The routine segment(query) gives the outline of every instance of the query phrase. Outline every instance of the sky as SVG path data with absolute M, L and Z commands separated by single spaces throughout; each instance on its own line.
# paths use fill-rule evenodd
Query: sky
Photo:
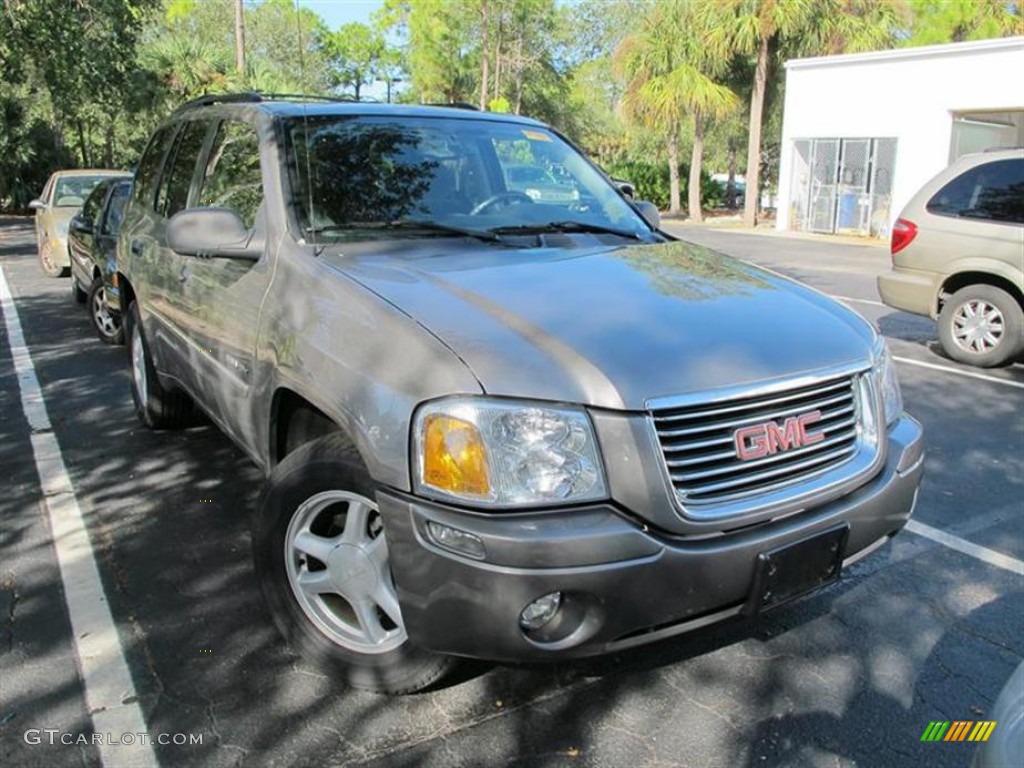
M 352 22 L 369 23 L 371 14 L 382 6 L 384 0 L 298 0 L 299 6 L 311 9 L 320 15 L 330 30 L 337 30 L 341 25 Z

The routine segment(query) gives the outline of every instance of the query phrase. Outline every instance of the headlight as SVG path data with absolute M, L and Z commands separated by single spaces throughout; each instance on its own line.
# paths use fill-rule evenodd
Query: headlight
M 491 506 L 520 507 L 557 503 L 573 503 L 603 499 L 607 494 L 596 440 L 588 417 L 582 409 L 495 400 L 474 397 L 440 401 L 424 405 L 416 415 L 413 433 L 414 482 L 416 490 L 426 495 Z
M 886 425 L 890 425 L 898 419 L 903 410 L 902 397 L 895 365 L 885 340 L 879 337 L 874 350 L 874 368 L 876 372 L 876 379 L 882 394 Z
M 533 200 L 538 200 L 541 198 L 542 194 L 540 190 L 533 188 L 528 188 L 524 190 L 525 194 Z

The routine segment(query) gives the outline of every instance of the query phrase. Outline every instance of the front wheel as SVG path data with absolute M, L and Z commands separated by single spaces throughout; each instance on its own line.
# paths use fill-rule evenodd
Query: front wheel
M 1024 349 L 1024 316 L 1020 304 L 1006 291 L 991 285 L 977 284 L 965 287 L 957 291 L 945 301 L 938 320 L 940 340 L 945 351 L 954 360 L 978 367 L 993 367 L 1011 362 Z
M 401 694 L 423 690 L 444 676 L 455 663 L 451 658 L 414 648 L 407 637 L 391 573 L 388 547 L 371 480 L 354 447 L 338 433 L 305 444 L 287 456 L 273 472 L 261 500 L 254 523 L 253 542 L 256 573 L 272 617 L 287 641 L 307 662 L 354 687 L 382 693 Z
M 87 301 L 91 322 L 100 340 L 110 345 L 120 345 L 124 343 L 124 334 L 120 314 L 111 310 L 108 303 L 106 289 L 102 278 L 96 277 L 88 290 Z
M 49 240 L 43 240 L 39 246 L 38 254 L 41 268 L 43 272 L 47 277 L 56 278 L 63 277 L 70 273 L 70 268 L 61 266 L 55 261 L 53 249 L 52 245 Z

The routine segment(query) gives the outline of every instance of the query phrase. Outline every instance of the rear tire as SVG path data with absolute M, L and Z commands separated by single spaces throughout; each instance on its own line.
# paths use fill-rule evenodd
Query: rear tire
M 960 289 L 946 300 L 938 319 L 940 341 L 945 352 L 954 360 L 974 366 L 986 368 L 1003 365 L 1013 361 L 1024 349 L 1024 313 L 1016 300 L 1004 290 L 987 284 L 975 284 Z
M 106 289 L 102 278 L 96 277 L 90 287 L 87 296 L 87 304 L 91 322 L 100 340 L 110 345 L 122 345 L 124 341 L 124 330 L 120 314 L 111 310 L 106 297 Z
M 455 659 L 412 647 L 405 632 L 390 571 L 383 522 L 377 510 L 374 485 L 354 446 L 340 432 L 309 442 L 289 454 L 273 471 L 259 503 L 253 526 L 255 571 L 274 622 L 294 650 L 321 671 L 356 688 L 387 694 L 405 694 L 423 690 L 447 674 L 456 663 Z
M 193 404 L 191 398 L 183 391 L 165 389 L 160 382 L 144 335 L 137 304 L 132 301 L 127 317 L 126 336 L 129 340 L 128 348 L 131 371 L 131 385 L 136 414 L 140 421 L 150 429 L 174 429 L 187 426 L 193 416 Z

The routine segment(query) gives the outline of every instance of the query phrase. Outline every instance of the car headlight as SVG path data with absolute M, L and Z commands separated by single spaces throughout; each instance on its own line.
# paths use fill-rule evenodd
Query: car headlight
M 903 410 L 903 406 L 901 392 L 895 365 L 885 340 L 879 337 L 874 350 L 874 368 L 876 372 L 876 379 L 882 395 L 886 425 L 890 425 L 898 419 Z
M 573 503 L 603 499 L 606 495 L 606 487 L 596 439 L 589 419 L 582 409 L 465 397 L 427 403 L 417 412 L 413 432 L 414 483 L 416 491 L 425 495 L 489 506 L 522 507 L 556 503 Z

